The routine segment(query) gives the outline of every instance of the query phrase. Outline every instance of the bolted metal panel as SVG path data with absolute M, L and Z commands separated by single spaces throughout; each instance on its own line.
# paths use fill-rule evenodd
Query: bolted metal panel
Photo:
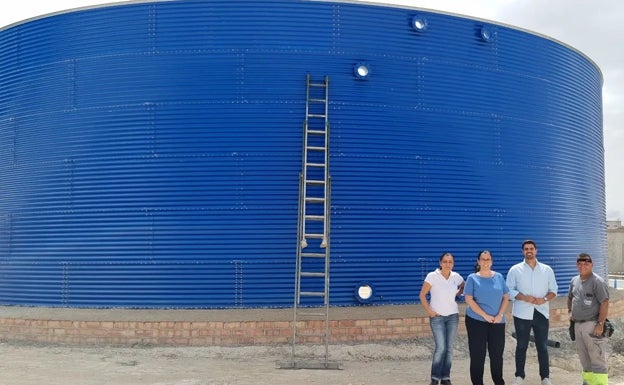
M 306 73 L 331 81 L 329 102 L 331 174 L 331 305 L 356 306 L 354 287 L 368 281 L 375 289 L 372 304 L 416 303 L 424 276 L 438 265 L 439 255 L 448 250 L 456 256 L 456 270 L 465 277 L 471 272 L 479 249 L 492 250 L 495 270 L 503 272 L 522 259 L 520 244 L 527 237 L 537 241 L 540 260 L 553 265 L 562 294 L 575 271 L 575 255 L 588 251 L 594 258 L 596 272 L 606 275 L 605 202 L 600 71 L 592 61 L 566 44 L 506 26 L 424 10 L 365 4 L 317 1 L 179 1 L 122 4 L 61 13 L 0 29 L 0 304 L 81 307 L 185 308 L 291 307 L 294 293 L 298 195 Z M 365 79 L 354 74 L 356 63 L 369 67 Z M 415 16 L 427 22 L 424 31 L 411 27 Z

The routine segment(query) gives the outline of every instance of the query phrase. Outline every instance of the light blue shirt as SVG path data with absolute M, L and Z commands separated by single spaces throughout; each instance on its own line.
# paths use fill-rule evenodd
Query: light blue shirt
M 475 273 L 470 274 L 467 279 L 464 289 L 464 295 L 470 295 L 483 311 L 490 315 L 494 316 L 499 312 L 504 295 L 509 292 L 502 274 L 495 272 L 492 277 L 482 277 Z M 466 308 L 466 316 L 481 321 L 486 321 L 483 317 L 479 315 L 468 306 Z M 504 314 L 502 318 L 502 323 L 506 322 Z
M 506 281 L 513 304 L 512 315 L 522 319 L 529 320 L 533 319 L 534 310 L 538 311 L 549 320 L 549 301 L 541 305 L 537 305 L 521 300 L 517 300 L 516 297 L 519 293 L 539 298 L 544 298 L 550 292 L 557 294 L 558 288 L 553 270 L 550 266 L 536 261 L 536 265 L 533 270 L 525 261 L 523 261 L 511 267 L 507 275 Z

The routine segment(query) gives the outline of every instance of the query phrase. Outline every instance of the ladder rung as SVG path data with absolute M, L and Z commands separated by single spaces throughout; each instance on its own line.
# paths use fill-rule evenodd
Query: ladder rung
M 306 202 L 311 203 L 324 203 L 325 201 L 325 199 L 320 197 L 307 197 L 305 198 Z
M 326 256 L 326 254 L 322 253 L 301 253 L 301 257 L 321 258 L 325 258 Z
M 305 218 L 308 220 L 323 221 L 325 218 L 325 216 L 323 215 L 305 215 Z
M 324 163 L 307 163 L 305 164 L 309 167 L 317 167 L 321 168 L 326 166 L 325 165 Z
M 308 146 L 307 148 L 308 150 L 317 151 L 325 151 L 325 147 L 312 146 Z
M 300 272 L 300 275 L 303 277 L 317 277 L 321 278 L 325 277 L 325 273 L 319 272 Z
M 323 239 L 324 234 L 311 233 L 309 234 L 305 234 L 305 238 Z
M 310 82 L 309 85 L 309 86 L 314 87 L 326 87 L 326 83 L 314 83 Z
M 324 114 L 313 114 L 309 113 L 308 116 L 310 118 L 324 118 L 327 116 Z
M 323 292 L 300 292 L 301 297 L 302 296 L 315 297 L 324 297 L 325 295 L 325 293 Z
M 317 98 L 310 98 L 309 100 L 310 102 L 321 103 L 325 103 L 326 101 L 325 99 Z
M 306 180 L 306 184 L 315 185 L 324 185 L 325 183 L 325 181 L 323 180 Z
M 326 133 L 326 131 L 320 130 L 314 130 L 308 129 L 308 134 L 323 135 L 327 134 Z

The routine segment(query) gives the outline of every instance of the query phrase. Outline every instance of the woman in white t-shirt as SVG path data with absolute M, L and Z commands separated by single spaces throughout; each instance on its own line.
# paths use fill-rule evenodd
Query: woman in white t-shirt
M 431 328 L 435 345 L 431 369 L 431 385 L 451 385 L 450 376 L 452 360 L 451 356 L 459 322 L 459 311 L 456 297 L 462 293 L 464 285 L 464 278 L 459 274 L 452 271 L 454 264 L 454 256 L 447 252 L 442 254 L 439 261 L 440 267 L 434 271 L 427 274 L 420 293 L 420 302 L 429 315 Z M 429 293 L 430 301 L 426 300 Z

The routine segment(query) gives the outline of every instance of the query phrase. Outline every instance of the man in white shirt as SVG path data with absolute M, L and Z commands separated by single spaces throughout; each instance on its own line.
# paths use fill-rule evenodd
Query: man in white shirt
M 523 261 L 511 267 L 507 275 L 506 282 L 509 289 L 509 295 L 513 302 L 512 312 L 516 336 L 515 363 L 515 379 L 512 385 L 521 385 L 525 377 L 526 354 L 532 329 L 533 331 L 538 358 L 541 385 L 552 385 L 549 376 L 549 358 L 547 345 L 549 328 L 549 301 L 556 297 L 558 288 L 552 267 L 537 261 L 537 250 L 536 243 L 531 240 L 525 240 L 522 245 L 522 250 L 524 257 Z

